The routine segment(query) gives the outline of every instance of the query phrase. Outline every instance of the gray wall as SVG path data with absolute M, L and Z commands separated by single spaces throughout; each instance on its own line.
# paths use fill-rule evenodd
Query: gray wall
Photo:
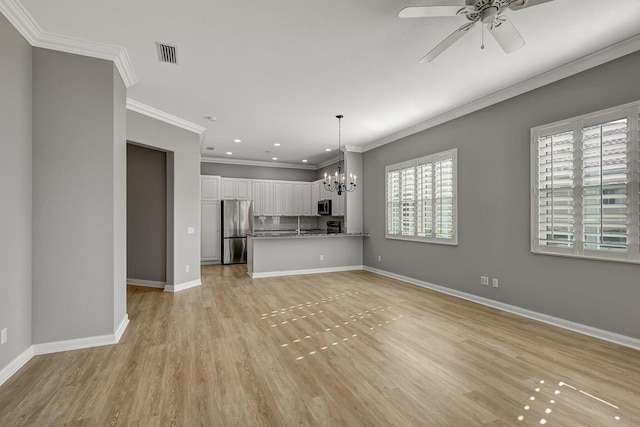
M 31 47 L 4 17 L 0 14 L 0 69 L 0 151 L 0 199 L 2 203 L 0 211 L 0 329 L 8 328 L 8 341 L 0 347 L 0 370 L 31 346 L 31 318 L 32 278 L 31 271 L 32 231 L 31 219 L 32 203 L 32 162 L 31 158 L 32 152 L 32 99 L 31 90 L 32 68 Z
M 123 82 L 114 76 L 115 70 L 112 62 L 42 49 L 33 49 L 33 344 L 112 334 L 125 312 L 126 232 L 125 201 L 126 141 L 123 137 L 125 100 Z
M 127 278 L 132 279 L 166 282 L 166 240 L 167 190 L 166 183 L 167 165 L 165 152 L 128 144 L 127 151 Z
M 200 142 L 199 135 L 132 111 L 127 110 L 127 136 L 130 141 L 136 144 L 159 149 L 167 152 L 167 182 L 168 200 L 174 199 L 166 216 L 169 225 L 168 254 L 167 284 L 175 286 L 195 281 L 200 279 Z M 194 234 L 187 234 L 187 227 L 194 227 Z M 190 265 L 190 272 L 186 272 L 186 265 Z
M 311 182 L 316 180 L 317 171 L 313 170 L 286 168 L 280 168 L 256 166 L 237 165 L 202 162 L 200 165 L 201 175 L 215 175 L 233 178 L 262 179 L 296 181 Z
M 367 152 L 364 156 L 364 224 L 371 237 L 364 242 L 364 261 L 365 265 L 477 295 L 572 321 L 640 339 L 640 312 L 637 305 L 640 300 L 640 265 L 536 255 L 530 253 L 530 131 L 532 127 L 622 104 L 640 99 L 639 71 L 640 67 L 640 51 L 598 67 Z M 384 166 L 445 150 L 458 147 L 459 243 L 457 247 L 385 239 Z M 479 275 L 499 278 L 500 284 L 498 290 L 479 285 Z M 378 254 L 382 256 L 382 262 L 377 261 Z

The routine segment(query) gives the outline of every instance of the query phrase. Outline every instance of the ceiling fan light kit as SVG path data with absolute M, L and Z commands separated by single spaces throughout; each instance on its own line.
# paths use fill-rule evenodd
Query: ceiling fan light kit
M 408 7 L 401 10 L 399 14 L 400 18 L 456 17 L 462 16 L 471 21 L 461 26 L 420 59 L 420 63 L 430 62 L 452 45 L 471 29 L 478 22 L 487 26 L 488 30 L 497 42 L 506 53 L 514 52 L 524 46 L 525 41 L 507 16 L 502 15 L 507 9 L 518 10 L 548 2 L 553 0 L 467 0 L 465 6 L 422 6 Z

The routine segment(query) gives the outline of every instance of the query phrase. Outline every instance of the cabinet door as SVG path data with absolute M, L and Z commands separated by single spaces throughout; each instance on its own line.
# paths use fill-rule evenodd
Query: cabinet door
M 302 183 L 301 191 L 302 190 L 300 202 L 301 206 L 301 215 L 309 216 L 312 212 L 312 203 L 311 192 L 313 184 L 311 183 Z M 317 209 L 317 202 L 316 204 L 316 211 Z
M 273 182 L 273 216 L 279 216 L 283 215 L 283 182 Z
M 252 200 L 251 189 L 251 180 L 247 179 L 243 179 L 237 178 L 235 181 L 235 198 L 243 200 Z
M 292 210 L 292 202 L 293 184 L 290 182 L 283 182 L 282 189 L 282 216 L 289 216 L 293 215 Z
M 339 196 L 337 192 L 331 192 L 332 210 L 332 216 L 344 216 L 344 211 L 343 206 L 345 197 L 346 197 L 344 193 L 343 194 Z
M 318 208 L 317 204 L 320 199 L 320 185 L 322 185 L 322 181 L 316 181 L 312 183 L 311 184 L 311 215 L 316 216 L 318 215 Z
M 220 201 L 201 201 L 201 223 L 200 227 L 201 233 L 201 261 L 220 261 Z
M 273 181 L 262 181 L 262 215 L 270 216 L 274 215 L 274 200 Z
M 261 215 L 265 215 L 264 210 L 264 202 L 265 200 L 263 196 L 263 182 L 258 180 L 252 180 L 252 189 L 254 204 L 254 215 L 257 216 Z
M 229 199 L 235 199 L 236 197 L 235 185 L 236 185 L 234 178 L 221 178 L 221 185 L 222 199 L 228 200 Z
M 220 177 L 216 176 L 201 176 L 201 199 L 220 200 L 219 190 L 220 182 Z
M 297 216 L 302 214 L 301 204 L 302 190 L 302 183 L 297 182 L 292 184 L 291 208 L 292 215 Z

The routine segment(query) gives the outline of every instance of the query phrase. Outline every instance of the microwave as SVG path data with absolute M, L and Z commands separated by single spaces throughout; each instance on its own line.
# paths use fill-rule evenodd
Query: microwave
M 331 216 L 332 214 L 331 204 L 331 200 L 321 200 L 319 201 L 318 202 L 318 214 L 321 215 L 326 215 Z

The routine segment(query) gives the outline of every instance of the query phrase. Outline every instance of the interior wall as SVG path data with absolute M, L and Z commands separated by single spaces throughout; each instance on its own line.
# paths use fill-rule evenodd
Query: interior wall
M 640 339 L 639 283 L 640 265 L 531 254 L 530 246 L 530 129 L 536 126 L 639 100 L 638 71 L 640 67 L 640 51 L 600 66 L 367 152 L 364 156 L 364 227 L 371 237 L 364 241 L 364 261 L 365 265 L 579 323 Z M 384 169 L 386 165 L 446 150 L 458 147 L 459 245 L 451 246 L 385 239 L 385 184 Z M 499 279 L 499 288 L 480 286 L 480 275 Z
M 0 55 L 3 59 L 0 63 L 0 142 L 2 153 L 0 157 L 0 199 L 2 203 L 0 214 L 0 328 L 7 328 L 8 341 L 0 347 L 0 371 L 31 346 L 32 314 L 31 302 L 32 294 L 31 254 L 32 250 L 32 159 L 32 93 L 31 89 L 32 71 L 32 58 L 31 47 L 4 17 L 0 13 Z
M 202 175 L 215 175 L 233 178 L 262 179 L 311 182 L 315 180 L 317 172 L 313 170 L 286 168 L 224 164 L 201 162 L 200 169 Z
M 151 149 L 127 143 L 127 279 L 143 280 L 166 283 L 166 256 L 167 192 L 166 183 L 167 165 L 165 152 Z
M 133 111 L 127 110 L 127 137 L 129 141 L 138 145 L 159 149 L 167 152 L 168 171 L 167 176 L 167 191 L 173 194 L 173 202 L 167 214 L 169 229 L 173 229 L 167 243 L 174 251 L 167 257 L 168 269 L 167 285 L 176 286 L 200 282 L 200 150 L 200 140 L 197 134 L 168 124 Z M 194 232 L 188 234 L 188 228 L 193 228 Z M 185 270 L 189 265 L 189 272 Z
M 125 288 L 126 236 L 124 202 L 125 192 L 124 179 L 117 180 L 115 176 L 126 172 L 125 140 L 120 141 L 122 123 L 116 123 L 116 109 L 125 110 L 123 87 L 115 88 L 113 62 L 38 48 L 33 48 L 33 344 L 114 334 L 114 326 L 123 320 L 114 318 L 115 313 L 126 313 L 122 297 Z

